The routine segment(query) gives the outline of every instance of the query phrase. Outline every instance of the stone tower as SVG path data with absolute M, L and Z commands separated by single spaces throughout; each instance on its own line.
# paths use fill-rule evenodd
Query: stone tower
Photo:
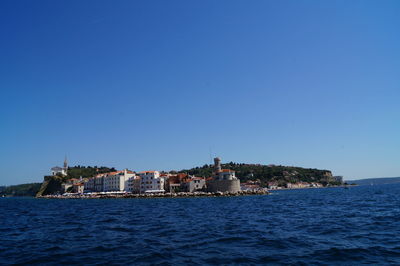
M 236 193 L 240 191 L 240 180 L 235 176 L 235 172 L 233 170 L 227 169 L 222 169 L 221 164 L 221 160 L 219 157 L 215 157 L 217 158 L 214 158 L 214 175 L 212 179 L 207 182 L 207 190 L 210 192 L 225 192 Z
M 219 157 L 215 157 L 217 158 L 214 158 L 214 169 L 216 174 L 220 172 L 221 172 L 221 159 Z
M 66 174 L 68 169 L 68 165 L 67 158 L 65 155 L 65 158 L 63 166 L 65 173 Z

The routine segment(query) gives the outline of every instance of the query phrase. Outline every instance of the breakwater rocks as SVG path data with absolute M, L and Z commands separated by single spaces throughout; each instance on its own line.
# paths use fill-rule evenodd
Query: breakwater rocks
M 258 190 L 256 191 L 240 191 L 235 193 L 227 192 L 190 192 L 168 193 L 149 193 L 143 194 L 121 193 L 99 193 L 77 194 L 51 195 L 41 196 L 36 197 L 38 198 L 55 199 L 96 199 L 119 198 L 175 198 L 198 197 L 224 197 L 235 196 L 258 195 L 266 195 L 270 193 L 265 190 Z

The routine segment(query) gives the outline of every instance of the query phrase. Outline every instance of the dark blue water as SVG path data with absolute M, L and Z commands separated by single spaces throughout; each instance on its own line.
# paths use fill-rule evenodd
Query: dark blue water
M 381 264 L 400 264 L 400 184 L 362 187 L 297 190 L 276 192 L 272 195 L 223 198 L 151 199 L 58 200 L 19 198 L 0 198 L 0 264 L 160 264 L 330 264 L 351 265 L 364 263 Z

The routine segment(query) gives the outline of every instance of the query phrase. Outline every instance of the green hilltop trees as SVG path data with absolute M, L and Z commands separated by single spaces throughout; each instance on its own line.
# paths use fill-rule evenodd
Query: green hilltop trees
M 13 196 L 35 196 L 39 190 L 42 184 L 40 183 L 28 183 L 30 184 L 25 184 L 15 185 L 3 187 L 0 191 L 0 195 Z
M 338 185 L 332 176 L 331 170 L 323 170 L 288 166 L 274 165 L 248 164 L 231 162 L 226 164 L 222 164 L 222 168 L 230 169 L 235 171 L 238 178 L 243 182 L 250 180 L 260 180 L 262 186 L 266 186 L 267 183 L 271 181 L 276 181 L 281 184 L 301 182 L 317 182 L 326 185 Z M 211 176 L 213 171 L 213 165 L 206 165 L 203 166 L 181 171 L 193 175 L 205 177 Z

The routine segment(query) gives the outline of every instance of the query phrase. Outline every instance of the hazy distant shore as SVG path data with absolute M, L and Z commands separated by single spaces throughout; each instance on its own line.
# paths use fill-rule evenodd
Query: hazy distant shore
M 360 185 L 356 184 L 349 184 L 347 185 L 342 185 L 332 186 L 314 187 L 307 187 L 289 188 L 276 188 L 278 189 L 273 188 L 269 188 L 268 191 L 272 191 L 287 190 L 295 190 L 312 189 L 317 189 L 334 188 L 344 188 L 358 186 Z

